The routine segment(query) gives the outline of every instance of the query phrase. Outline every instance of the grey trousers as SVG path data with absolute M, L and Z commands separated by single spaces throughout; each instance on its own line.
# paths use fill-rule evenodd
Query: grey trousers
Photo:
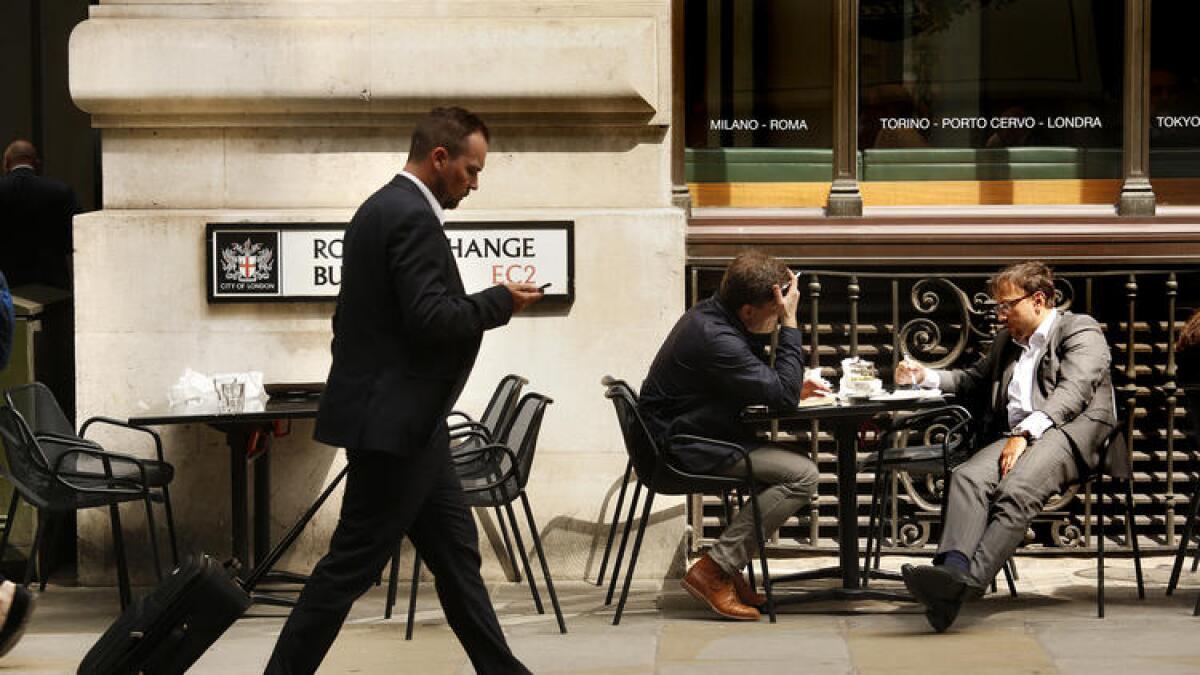
M 1001 480 L 999 466 L 1001 452 L 1007 439 L 1003 438 L 986 446 L 953 472 L 945 512 L 945 520 L 938 552 L 959 551 L 970 560 L 970 574 L 980 585 L 987 586 L 1020 544 L 1030 523 L 1040 512 L 1047 499 L 1079 475 L 1067 438 L 1060 430 L 1053 428 L 1028 446 L 1008 475 Z
M 761 514 L 764 532 L 769 535 L 780 527 L 791 515 L 810 502 L 816 493 L 819 480 L 819 469 L 813 461 L 798 452 L 775 446 L 764 446 L 750 451 L 750 461 L 759 492 L 756 498 Z M 757 546 L 755 525 L 751 506 L 748 502 L 733 518 L 709 553 L 710 557 L 728 574 L 741 573 Z M 745 472 L 744 460 L 720 470 L 721 475 L 743 476 Z

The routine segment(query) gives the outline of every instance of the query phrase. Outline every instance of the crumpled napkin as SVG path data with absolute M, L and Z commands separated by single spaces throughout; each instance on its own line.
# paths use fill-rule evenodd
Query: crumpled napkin
M 186 368 L 182 376 L 168 391 L 168 401 L 170 406 L 197 406 L 217 403 L 217 395 L 213 379 L 223 377 L 232 377 L 244 384 L 244 399 L 265 399 L 266 395 L 263 385 L 263 374 L 260 370 L 236 373 L 220 373 L 209 375 Z

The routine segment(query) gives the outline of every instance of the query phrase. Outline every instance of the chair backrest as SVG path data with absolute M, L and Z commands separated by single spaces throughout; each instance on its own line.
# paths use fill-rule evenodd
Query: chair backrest
M 638 478 L 644 483 L 651 487 L 659 462 L 657 445 L 645 424 L 638 410 L 636 394 L 624 381 L 608 379 L 604 382 L 608 385 L 605 394 L 613 403 L 628 455 L 632 461 Z
M 9 388 L 5 393 L 6 403 L 17 411 L 35 434 L 48 432 L 62 435 L 75 436 L 76 432 L 49 388 L 39 382 Z
M 1117 416 L 1117 423 L 1101 442 L 1100 461 L 1092 477 L 1102 474 L 1107 474 L 1113 478 L 1124 479 L 1129 478 L 1132 474 L 1133 453 L 1126 433 L 1133 428 L 1137 406 L 1126 405 L 1124 409 L 1124 413 Z
M 8 467 L 7 476 L 22 497 L 38 508 L 52 508 L 60 503 L 73 503 L 73 495 L 71 490 L 57 481 L 52 474 L 46 458 L 32 432 L 19 412 L 10 406 L 0 406 L 0 441 L 3 445 Z
M 508 425 L 515 411 L 523 387 L 529 382 L 526 378 L 513 374 L 509 374 L 502 378 L 496 388 L 479 421 L 493 438 L 497 438 L 498 434 Z
M 522 397 L 502 434 L 501 443 L 511 449 L 517 458 L 519 483 L 523 488 L 528 479 L 546 407 L 553 402 L 549 397 L 536 393 L 527 393 Z M 501 459 L 502 470 L 507 468 L 508 459 Z

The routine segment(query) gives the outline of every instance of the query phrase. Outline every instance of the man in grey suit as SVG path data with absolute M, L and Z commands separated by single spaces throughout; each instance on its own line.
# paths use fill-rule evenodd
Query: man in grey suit
M 1055 309 L 1053 272 L 1041 262 L 1024 262 L 1005 268 L 989 280 L 989 292 L 996 302 L 996 317 L 1003 325 L 987 355 L 966 369 L 949 371 L 928 370 L 907 361 L 897 368 L 898 384 L 916 382 L 927 388 L 938 387 L 962 399 L 978 402 L 977 432 L 982 448 L 953 472 L 948 491 L 942 537 L 934 565 L 902 566 L 905 584 L 916 599 L 926 606 L 926 617 L 938 633 L 952 625 L 964 600 L 978 598 L 1021 542 L 1028 526 L 1048 498 L 1098 463 L 1101 443 L 1116 423 L 1113 392 L 1109 371 L 1111 355 L 1100 325 L 1090 316 Z

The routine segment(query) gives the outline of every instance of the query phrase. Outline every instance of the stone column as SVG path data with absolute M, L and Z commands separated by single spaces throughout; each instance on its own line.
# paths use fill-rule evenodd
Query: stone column
M 834 0 L 833 28 L 834 32 L 833 115 L 833 179 L 826 212 L 828 216 L 861 216 L 863 205 L 857 175 L 858 124 L 858 22 L 859 2 L 855 0 Z
M 1151 0 L 1125 0 L 1124 88 L 1123 97 L 1123 184 L 1118 204 L 1118 213 L 1123 216 L 1140 216 L 1155 215 L 1156 200 L 1150 180 L 1149 165 L 1149 83 L 1151 28 Z

